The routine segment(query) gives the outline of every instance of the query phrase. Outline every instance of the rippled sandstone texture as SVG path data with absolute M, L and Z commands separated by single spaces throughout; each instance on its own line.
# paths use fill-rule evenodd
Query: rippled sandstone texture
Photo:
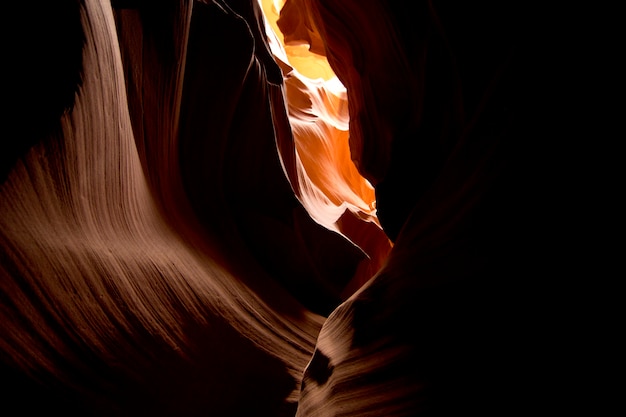
M 305 77 L 269 33 L 257 1 L 131 1 L 64 0 L 6 5 L 5 12 L 28 36 L 18 36 L 6 25 L 2 36 L 7 70 L 3 127 L 1 160 L 0 213 L 0 371 L 4 415 L 59 412 L 66 415 L 357 416 L 510 415 L 567 407 L 571 357 L 578 358 L 576 373 L 584 369 L 575 345 L 560 341 L 574 317 L 569 303 L 563 303 L 575 281 L 571 279 L 572 229 L 560 210 L 576 208 L 556 201 L 567 193 L 569 165 L 559 164 L 566 140 L 598 120 L 588 109 L 583 72 L 569 57 L 595 57 L 568 24 L 570 15 L 486 1 L 463 5 L 434 1 L 416 2 L 410 11 L 400 0 L 287 0 L 277 22 L 288 44 L 308 44 L 312 52 L 326 57 L 341 83 Z

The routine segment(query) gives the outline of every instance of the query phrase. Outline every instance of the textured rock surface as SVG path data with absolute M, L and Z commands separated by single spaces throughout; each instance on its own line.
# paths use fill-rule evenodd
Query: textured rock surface
M 37 0 L 4 8 L 30 36 L 16 36 L 7 25 L 2 37 L 7 67 L 3 127 L 0 160 L 0 377 L 4 415 L 43 413 L 108 416 L 422 416 L 559 414 L 572 405 L 580 410 L 594 388 L 575 389 L 579 381 L 592 381 L 577 340 L 589 339 L 587 323 L 593 323 L 591 283 L 582 298 L 575 275 L 599 276 L 588 242 L 601 246 L 584 220 L 596 212 L 578 209 L 594 172 L 579 174 L 573 165 L 596 158 L 589 144 L 582 153 L 570 139 L 577 135 L 596 138 L 609 126 L 595 94 L 612 77 L 595 47 L 612 34 L 591 30 L 596 22 L 590 11 L 523 8 L 494 1 L 467 2 L 417 1 L 409 11 L 405 2 L 389 0 L 256 0 L 168 1 Z

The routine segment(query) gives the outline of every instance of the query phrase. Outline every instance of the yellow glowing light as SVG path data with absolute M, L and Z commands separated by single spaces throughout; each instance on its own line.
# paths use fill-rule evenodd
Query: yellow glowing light
M 284 90 L 294 149 L 282 149 L 287 153 L 294 152 L 296 172 L 286 172 L 294 187 L 297 197 L 314 220 L 320 224 L 343 235 L 362 249 L 370 257 L 360 265 L 345 293 L 350 294 L 367 280 L 382 264 L 392 245 L 383 233 L 376 214 L 375 192 L 373 187 L 358 171 L 350 153 L 348 97 L 346 89 L 332 70 L 324 54 L 323 42 L 310 21 L 305 24 L 300 20 L 308 17 L 298 14 L 301 10 L 292 9 L 283 13 L 280 28 L 278 24 L 281 10 L 285 4 L 285 0 L 258 0 L 264 13 L 269 46 L 284 75 Z M 295 30 L 286 35 L 280 30 L 285 24 Z M 285 45 L 286 36 L 290 45 Z
M 278 38 L 286 53 L 289 60 L 289 64 L 297 70 L 301 74 L 311 79 L 321 78 L 328 81 L 336 76 L 327 61 L 326 57 L 314 53 L 309 50 L 309 45 L 304 43 L 285 45 L 284 36 L 277 24 L 280 12 L 285 2 L 284 0 L 260 0 L 266 20 Z

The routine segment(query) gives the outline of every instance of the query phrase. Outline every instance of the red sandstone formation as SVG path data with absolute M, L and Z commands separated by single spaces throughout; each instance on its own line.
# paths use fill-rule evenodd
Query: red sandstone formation
M 566 224 L 557 216 L 565 190 L 556 161 L 576 110 L 587 109 L 571 92 L 566 75 L 579 69 L 566 60 L 569 28 L 548 11 L 491 2 L 420 1 L 412 3 L 388 0 L 171 0 L 61 0 L 10 5 L 5 11 L 29 37 L 3 34 L 7 70 L 3 126 L 7 126 L 1 146 L 0 225 L 0 373 L 4 416 L 46 412 L 85 416 L 387 416 L 534 415 L 568 405 L 562 382 L 571 374 L 562 356 L 568 321 L 556 319 L 574 313 L 554 295 L 567 293 L 554 275 L 568 270 L 553 248 L 573 249 Z M 595 116 L 587 111 L 576 126 L 579 132 Z M 586 91 L 579 77 L 578 95 Z

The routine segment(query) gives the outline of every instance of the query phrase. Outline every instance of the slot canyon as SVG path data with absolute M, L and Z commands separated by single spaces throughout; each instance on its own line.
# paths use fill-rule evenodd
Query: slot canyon
M 592 11 L 498 1 L 394 0 L 36 0 L 3 6 L 4 105 L 0 151 L 0 415 L 290 417 L 508 416 L 566 415 L 571 406 L 579 411 L 595 385 L 579 340 L 595 340 L 591 283 L 605 273 L 593 258 L 605 240 L 592 237 L 607 216 L 582 206 L 600 201 L 593 156 L 608 125 L 596 93 L 612 79 L 597 53 L 610 37 L 595 30 Z

